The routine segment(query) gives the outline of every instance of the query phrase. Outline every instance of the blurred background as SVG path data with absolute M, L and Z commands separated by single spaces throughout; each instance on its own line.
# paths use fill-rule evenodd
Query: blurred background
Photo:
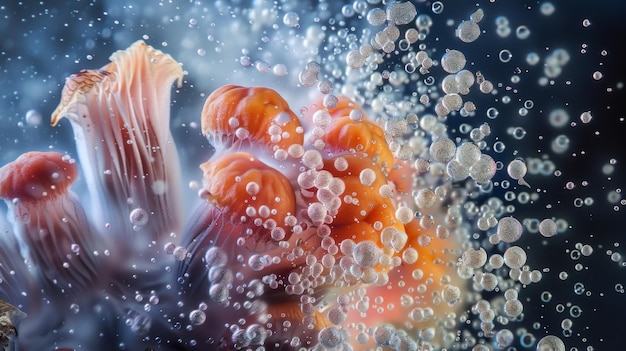
M 501 158 L 523 157 L 529 165 L 533 161 L 537 168 L 525 178 L 531 185 L 527 192 L 528 199 L 518 196 L 506 201 L 507 190 L 500 185 L 507 175 L 502 171 L 496 175 L 493 194 L 515 207 L 515 215 L 532 228 L 534 221 L 549 217 L 565 219 L 567 230 L 547 240 L 530 230 L 523 243 L 529 254 L 529 265 L 543 271 L 543 281 L 525 289 L 521 295 L 525 308 L 525 320 L 518 323 L 539 337 L 548 333 L 562 337 L 569 350 L 619 350 L 626 319 L 625 270 L 626 217 L 622 193 L 625 182 L 626 143 L 624 78 L 626 57 L 624 49 L 626 4 L 619 0 L 577 1 L 560 0 L 546 1 L 497 0 L 472 2 L 451 0 L 442 2 L 414 1 L 419 14 L 428 14 L 433 22 L 425 44 L 442 54 L 448 47 L 464 51 L 471 69 L 480 71 L 493 82 L 499 93 L 475 98 L 477 116 L 490 122 L 494 141 L 502 141 L 506 146 Z M 71 129 L 68 120 L 50 128 L 49 117 L 59 101 L 65 77 L 82 69 L 104 67 L 110 54 L 140 39 L 174 57 L 186 70 L 185 83 L 173 93 L 172 130 L 179 147 L 187 181 L 200 179 L 198 167 L 213 151 L 198 130 L 198 117 L 205 98 L 213 89 L 228 83 L 271 86 L 282 92 L 296 112 L 307 103 L 307 92 L 299 85 L 298 74 L 308 61 L 336 55 L 332 67 L 345 65 L 345 50 L 334 43 L 330 32 L 342 39 L 341 29 L 362 31 L 368 24 L 354 9 L 386 6 L 377 1 L 214 1 L 56 1 L 0 1 L 0 166 L 28 150 L 57 150 L 76 156 Z M 485 11 L 480 38 L 471 44 L 462 43 L 454 36 L 454 28 L 479 7 Z M 544 58 L 559 48 L 568 53 L 568 59 L 559 75 L 546 78 Z M 557 109 L 564 109 L 570 118 L 561 128 L 550 122 L 550 114 Z M 498 117 L 490 121 L 485 117 L 489 107 L 498 108 Z M 290 12 L 300 16 L 296 27 L 283 17 Z M 580 255 L 580 246 L 586 244 L 594 248 L 591 256 Z M 563 319 L 570 319 L 574 324 L 569 332 L 562 329 Z M 593 119 L 583 124 L 580 115 L 589 110 Z M 504 24 L 502 17 L 506 19 L 510 34 L 497 30 Z M 531 32 L 527 37 L 517 32 L 522 25 Z M 340 81 L 344 77 L 327 72 L 332 81 Z M 571 316 L 575 305 L 583 311 L 579 316 Z M 540 58 L 539 64 L 532 65 L 532 52 Z M 532 107 L 520 112 L 526 101 L 532 101 Z M 449 123 L 462 124 L 458 117 Z

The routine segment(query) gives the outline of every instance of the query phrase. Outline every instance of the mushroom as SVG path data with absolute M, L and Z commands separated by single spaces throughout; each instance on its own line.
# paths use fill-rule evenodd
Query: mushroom
M 111 63 L 98 70 L 84 70 L 67 78 L 60 103 L 52 115 L 51 125 L 57 125 L 62 117 L 67 117 L 71 121 L 76 141 L 79 158 L 94 206 L 90 214 L 99 228 L 109 228 L 109 232 L 121 239 L 127 239 L 136 230 L 144 230 L 147 242 L 166 237 L 182 228 L 183 210 L 181 195 L 180 165 L 177 151 L 169 129 L 169 109 L 171 86 L 174 81 L 182 82 L 183 71 L 180 65 L 171 57 L 147 45 L 142 41 L 137 41 L 129 49 L 115 52 L 111 57 Z M 129 220 L 131 211 L 141 208 L 147 215 L 147 222 L 135 227 Z
M 98 263 L 100 259 L 93 251 L 102 244 L 93 234 L 82 206 L 69 188 L 77 177 L 77 169 L 73 159 L 68 156 L 55 152 L 30 152 L 22 155 L 12 162 L 0 168 L 0 197 L 4 199 L 9 210 L 9 218 L 12 222 L 15 233 L 28 249 L 25 259 L 29 258 L 38 279 L 44 287 L 61 293 L 89 287 L 100 278 L 102 273 L 98 271 Z

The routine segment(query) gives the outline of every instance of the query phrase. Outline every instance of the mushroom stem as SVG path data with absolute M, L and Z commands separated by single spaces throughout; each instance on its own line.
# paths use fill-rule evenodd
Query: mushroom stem
M 39 304 L 41 300 L 39 293 L 29 271 L 26 263 L 20 254 L 20 247 L 11 225 L 6 218 L 4 211 L 0 217 L 0 300 L 10 303 L 24 309 L 32 308 L 34 304 Z
M 97 270 L 104 253 L 94 251 L 100 248 L 106 247 L 100 238 L 94 235 L 81 204 L 69 189 L 70 184 L 75 180 L 77 173 L 75 164 L 67 156 L 54 152 L 31 152 L 22 155 L 13 162 L 6 165 L 0 169 L 0 197 L 5 199 L 8 209 L 8 217 L 20 245 L 23 258 L 32 262 L 31 269 L 41 285 L 53 295 L 63 295 L 84 290 L 102 279 L 103 273 Z
M 114 53 L 111 57 L 111 62 L 100 70 L 85 70 L 71 76 L 66 81 L 61 102 L 52 115 L 52 125 L 56 125 L 62 117 L 68 117 L 72 123 L 80 161 L 94 205 L 90 214 L 99 228 L 108 228 L 108 232 L 120 239 L 137 238 L 135 231 L 141 231 L 145 239 L 141 246 L 180 230 L 182 226 L 183 210 L 180 187 L 180 167 L 177 151 L 169 129 L 169 110 L 171 86 L 176 79 L 181 84 L 183 72 L 179 64 L 170 57 L 138 40 L 129 49 Z M 131 214 L 135 209 L 141 209 L 145 215 L 144 219 L 134 223 Z

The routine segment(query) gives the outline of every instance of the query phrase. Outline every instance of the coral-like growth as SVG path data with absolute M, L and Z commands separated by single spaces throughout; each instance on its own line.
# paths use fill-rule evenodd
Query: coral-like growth
M 250 88 L 228 85 L 211 93 L 202 112 L 202 131 L 218 151 L 200 166 L 204 174 L 204 187 L 200 192 L 201 202 L 183 226 L 178 156 L 168 128 L 170 86 L 183 72 L 173 59 L 139 41 L 125 51 L 114 53 L 111 63 L 99 70 L 83 71 L 68 78 L 59 107 L 52 116 L 53 125 L 68 116 L 74 129 L 82 172 L 89 189 L 89 196 L 80 196 L 87 213 L 69 187 L 78 175 L 73 159 L 57 153 L 27 153 L 0 170 L 0 195 L 6 199 L 15 234 L 23 248 L 24 271 L 33 276 L 21 283 L 24 289 L 35 284 L 42 290 L 19 302 L 31 316 L 24 321 L 19 343 L 28 351 L 53 347 L 96 350 L 182 349 L 215 350 L 252 349 L 262 346 L 267 350 L 332 349 L 354 344 L 365 350 L 384 346 L 410 350 L 418 345 L 444 345 L 450 342 L 463 285 L 453 273 L 463 236 L 450 234 L 428 222 L 446 215 L 434 205 L 439 200 L 433 193 L 422 193 L 408 160 L 398 158 L 389 145 L 393 138 L 354 102 L 341 96 L 331 108 L 315 103 L 299 118 L 276 91 L 259 87 Z M 413 197 L 419 198 L 428 216 L 418 221 Z M 19 298 L 9 289 L 4 290 L 7 300 Z

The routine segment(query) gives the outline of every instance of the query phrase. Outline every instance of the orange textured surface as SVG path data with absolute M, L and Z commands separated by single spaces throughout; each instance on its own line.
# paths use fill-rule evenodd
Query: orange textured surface
M 303 144 L 303 135 L 298 131 L 300 123 L 297 117 L 289 107 L 286 101 L 274 90 L 262 87 L 253 87 L 249 88 L 232 85 L 228 85 L 215 90 L 207 99 L 203 108 L 201 117 L 202 133 L 210 137 L 215 141 L 220 140 L 228 147 L 246 141 L 252 144 L 272 149 L 273 145 L 285 150 L 293 144 Z

